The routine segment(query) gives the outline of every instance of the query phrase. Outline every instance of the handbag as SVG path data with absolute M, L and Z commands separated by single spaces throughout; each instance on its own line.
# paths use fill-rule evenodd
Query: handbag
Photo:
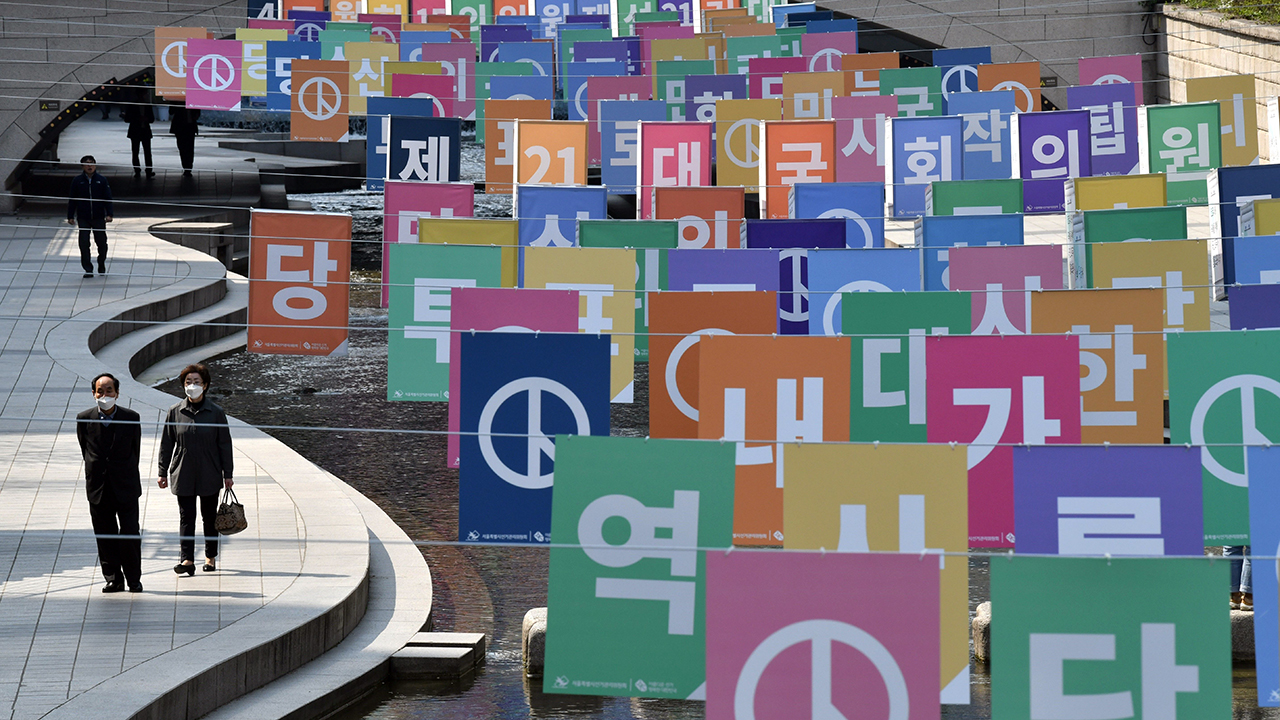
M 228 487 L 224 493 L 215 518 L 215 527 L 218 533 L 225 535 L 232 535 L 244 531 L 248 526 L 244 506 L 238 500 L 233 490 Z

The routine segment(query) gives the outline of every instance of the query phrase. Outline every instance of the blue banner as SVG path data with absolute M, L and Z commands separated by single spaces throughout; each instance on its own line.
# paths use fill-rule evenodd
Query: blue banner
M 932 64 L 942 70 L 942 93 L 965 93 L 978 91 L 977 66 L 983 64 L 991 64 L 991 47 L 971 47 L 969 48 L 945 48 L 935 49 L 932 54 Z
M 387 156 L 389 149 L 389 131 L 391 116 L 416 117 L 428 118 L 434 116 L 434 102 L 429 98 L 368 97 L 367 114 L 366 169 L 366 191 L 378 191 L 383 189 L 387 168 Z
M 962 121 L 960 117 L 936 117 L 894 118 L 891 123 L 893 158 L 893 179 L 892 200 L 894 218 L 925 215 L 925 190 L 930 182 L 963 179 L 962 155 Z
M 559 28 L 568 16 L 575 12 L 575 0 L 535 0 L 535 11 L 539 21 L 542 33 L 541 37 L 547 39 L 553 39 L 557 37 Z
M 533 75 L 537 77 L 554 77 L 554 68 L 553 47 L 551 43 L 535 42 L 503 42 L 498 45 L 497 61 L 505 63 L 528 63 L 533 69 Z
M 589 119 L 588 96 L 588 80 L 592 77 L 617 77 L 626 76 L 627 63 L 610 61 L 594 62 L 570 62 L 565 65 L 565 74 L 561 81 L 568 108 L 568 119 L 572 121 L 584 121 Z
M 461 446 L 459 484 L 459 540 L 463 542 L 514 542 L 536 544 L 549 544 L 555 434 L 609 435 L 610 336 L 512 333 L 463 333 L 460 339 Z
M 843 294 L 853 292 L 917 292 L 922 289 L 921 266 L 922 250 L 917 248 L 875 248 L 871 249 L 813 250 L 808 253 L 808 272 L 810 308 L 809 319 L 810 335 L 836 336 L 842 332 L 841 300 Z
M 1016 110 L 1016 96 L 1013 90 L 943 95 L 946 99 L 947 115 L 959 115 L 963 122 L 963 179 L 1009 179 L 1013 177 L 1012 151 L 1010 124 Z
M 489 78 L 489 98 L 494 100 L 515 99 L 554 100 L 554 91 L 553 80 L 552 76 L 518 76 L 494 75 Z
M 994 215 L 924 216 L 917 221 L 915 246 L 924 250 L 923 273 L 924 291 L 950 290 L 949 275 L 949 249 L 955 247 L 975 246 L 1022 245 L 1024 235 L 1023 218 L 1021 214 Z
M 1238 167 L 1222 167 L 1212 172 L 1209 186 L 1210 238 L 1222 238 L 1222 257 L 1226 284 L 1258 282 L 1280 282 L 1280 274 L 1267 280 L 1241 280 L 1236 274 L 1235 249 L 1236 238 L 1239 234 L 1239 216 L 1243 205 L 1249 201 L 1280 197 L 1280 165 L 1270 164 Z
M 436 118 L 392 117 L 390 121 L 390 157 L 387 178 L 409 181 L 442 182 L 455 182 L 459 180 L 460 162 L 461 120 L 457 118 Z
M 291 112 L 291 62 L 295 59 L 320 59 L 321 47 L 320 42 L 278 41 L 267 41 L 268 79 L 267 83 L 266 110 L 276 112 Z
M 607 190 L 604 186 L 582 187 L 522 185 L 516 187 L 513 212 L 519 223 L 519 245 L 530 247 L 573 247 L 578 245 L 576 221 L 589 219 L 598 220 L 607 218 Z
M 636 101 L 607 100 L 599 102 L 599 120 L 601 140 L 601 171 L 602 183 L 614 194 L 635 194 L 638 168 L 638 121 L 662 121 L 666 119 L 666 103 L 660 100 Z
M 846 222 L 846 245 L 853 248 L 884 248 L 884 212 L 885 188 L 883 183 L 874 182 L 799 184 L 791 186 L 789 216 L 796 218 L 844 218 Z
M 674 291 L 712 292 L 717 291 L 777 291 L 779 287 L 778 251 L 767 249 L 677 249 L 667 251 L 668 275 L 668 289 Z
M 1280 590 L 1277 585 L 1277 560 L 1254 563 L 1252 576 L 1254 609 L 1253 622 L 1256 664 L 1257 700 L 1259 707 L 1280 707 L 1280 623 L 1277 616 L 1280 605 Z M 1280 513 L 1275 512 L 1280 506 L 1280 450 L 1257 446 L 1248 448 L 1250 537 L 1254 553 L 1265 556 L 1280 556 Z
M 442 43 L 448 43 L 452 41 L 452 34 L 448 31 L 402 31 L 400 41 L 400 61 L 405 62 L 422 62 L 422 44 L 427 43 L 437 44 Z

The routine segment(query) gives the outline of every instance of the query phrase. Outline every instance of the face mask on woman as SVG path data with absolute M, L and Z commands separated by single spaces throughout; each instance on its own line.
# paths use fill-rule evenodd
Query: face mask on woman
M 187 384 L 185 387 L 185 393 L 191 401 L 196 401 L 200 399 L 204 392 L 203 386 L 199 384 Z
M 97 398 L 97 404 L 100 410 L 104 412 L 109 412 L 116 406 L 117 397 L 107 396 Z

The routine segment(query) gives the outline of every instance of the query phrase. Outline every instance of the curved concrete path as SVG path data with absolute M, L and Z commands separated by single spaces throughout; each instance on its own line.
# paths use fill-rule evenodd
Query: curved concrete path
M 250 530 L 225 541 L 218 573 L 176 577 L 177 513 L 173 496 L 154 485 L 157 423 L 174 398 L 131 380 L 127 361 L 148 342 L 174 326 L 151 326 L 90 353 L 90 335 L 125 311 L 149 305 L 191 312 L 185 300 L 226 276 L 217 260 L 154 238 L 145 230 L 161 218 L 114 222 L 108 276 L 82 280 L 74 231 L 55 218 L 19 217 L 0 220 L 0 508 L 0 633 L 7 651 L 0 655 L 0 718 L 196 718 L 299 668 L 315 677 L 304 697 L 288 692 L 289 681 L 272 685 L 240 702 L 258 717 L 282 717 L 339 688 L 374 682 L 390 656 L 426 622 L 430 608 L 430 576 L 420 553 L 381 511 L 341 482 L 269 436 L 233 420 L 237 493 L 250 513 Z M 104 370 L 122 378 L 122 403 L 140 412 L 143 422 L 143 594 L 104 595 L 84 492 L 82 465 L 75 436 L 74 414 L 92 404 L 87 379 Z M 187 318 L 193 324 L 243 301 L 242 286 L 219 305 Z

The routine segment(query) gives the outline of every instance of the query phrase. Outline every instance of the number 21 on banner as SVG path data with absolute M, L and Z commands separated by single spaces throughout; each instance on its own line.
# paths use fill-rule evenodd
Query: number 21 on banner
M 515 124 L 515 144 L 517 149 L 515 161 L 515 175 L 517 184 L 566 185 L 585 185 L 587 181 L 588 122 L 542 121 L 517 120 Z

